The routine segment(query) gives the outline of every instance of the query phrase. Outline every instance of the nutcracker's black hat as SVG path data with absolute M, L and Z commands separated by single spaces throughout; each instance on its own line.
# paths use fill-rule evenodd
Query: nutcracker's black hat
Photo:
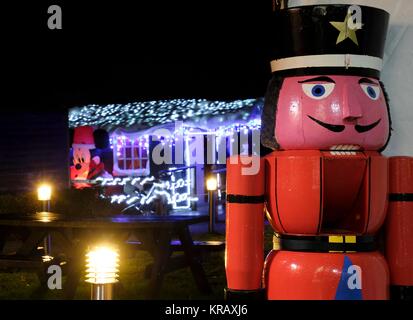
M 312 5 L 280 9 L 274 11 L 274 18 L 271 26 L 274 30 L 270 33 L 274 37 L 270 40 L 272 44 L 271 61 L 271 72 L 286 76 L 320 74 L 335 74 L 354 75 L 379 78 L 382 66 L 382 62 L 389 18 L 389 14 L 382 9 L 365 6 L 347 5 L 341 4 L 337 5 Z

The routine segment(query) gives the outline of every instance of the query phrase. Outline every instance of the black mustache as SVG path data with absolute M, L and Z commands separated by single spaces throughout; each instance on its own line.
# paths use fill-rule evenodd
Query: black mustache
M 308 115 L 309 118 L 321 126 L 331 131 L 336 132 L 340 132 L 344 131 L 345 127 L 344 125 L 334 125 L 326 123 L 323 122 Z
M 334 125 L 323 122 L 308 115 L 309 118 L 321 126 L 331 131 L 339 133 L 340 132 L 344 131 L 345 127 L 345 125 Z M 360 133 L 363 133 L 371 130 L 377 126 L 380 123 L 381 119 L 379 119 L 379 120 L 371 124 L 363 126 L 364 125 L 355 125 L 355 130 Z
M 379 119 L 379 120 L 369 125 L 364 126 L 360 125 L 355 125 L 355 130 L 360 133 L 366 132 L 371 130 L 375 127 L 380 123 L 381 119 Z

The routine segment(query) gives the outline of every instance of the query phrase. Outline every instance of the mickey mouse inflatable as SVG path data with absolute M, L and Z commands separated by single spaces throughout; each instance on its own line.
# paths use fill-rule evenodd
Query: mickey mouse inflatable
M 90 126 L 81 126 L 74 129 L 74 134 L 72 148 L 72 152 L 73 164 L 70 168 L 70 175 L 74 188 L 80 189 L 91 186 L 91 184 L 85 181 L 94 179 L 101 176 L 106 177 L 111 177 L 105 170 L 104 164 L 99 155 L 99 150 L 96 148 L 94 140 L 94 129 Z

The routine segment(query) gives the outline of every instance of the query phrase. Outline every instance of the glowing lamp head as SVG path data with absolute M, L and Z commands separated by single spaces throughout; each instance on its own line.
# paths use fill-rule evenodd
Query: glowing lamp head
M 206 183 L 207 185 L 207 190 L 209 191 L 213 191 L 217 190 L 217 181 L 215 177 L 212 177 L 208 179 Z
M 96 246 L 86 254 L 87 259 L 86 272 L 86 282 L 93 284 L 105 284 L 116 283 L 118 278 L 119 266 L 119 255 L 116 249 L 106 246 Z
M 50 185 L 45 184 L 40 186 L 39 186 L 37 190 L 38 198 L 39 201 L 50 201 L 51 197 L 52 190 Z

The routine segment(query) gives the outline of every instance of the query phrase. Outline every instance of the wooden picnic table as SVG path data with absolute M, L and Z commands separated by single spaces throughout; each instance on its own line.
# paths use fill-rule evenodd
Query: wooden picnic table
M 59 241 L 63 243 L 65 254 L 68 259 L 67 267 L 65 271 L 67 278 L 63 286 L 65 297 L 70 299 L 74 297 L 79 280 L 85 273 L 85 254 L 88 247 L 101 241 L 116 243 L 122 248 L 131 236 L 138 238 L 142 248 L 150 252 L 154 259 L 151 269 L 149 284 L 146 295 L 147 299 L 155 299 L 159 297 L 163 278 L 171 258 L 173 238 L 177 237 L 180 241 L 186 264 L 191 270 L 198 288 L 202 293 L 210 293 L 211 289 L 198 255 L 189 229 L 190 225 L 206 221 L 209 217 L 200 215 L 190 216 L 177 215 L 165 216 L 139 216 L 119 215 L 100 217 L 68 216 L 47 212 L 31 214 L 0 214 L 0 251 L 1 253 L 9 235 L 15 233 L 24 234 L 24 242 L 15 253 L 0 256 L 0 267 L 7 268 L 14 267 L 28 268 L 26 267 L 40 268 L 44 265 L 39 254 L 38 246 L 42 244 L 45 236 L 52 235 L 53 241 Z M 47 290 L 47 276 L 44 269 L 38 273 L 43 289 Z M 49 263 L 53 265 L 53 260 Z

